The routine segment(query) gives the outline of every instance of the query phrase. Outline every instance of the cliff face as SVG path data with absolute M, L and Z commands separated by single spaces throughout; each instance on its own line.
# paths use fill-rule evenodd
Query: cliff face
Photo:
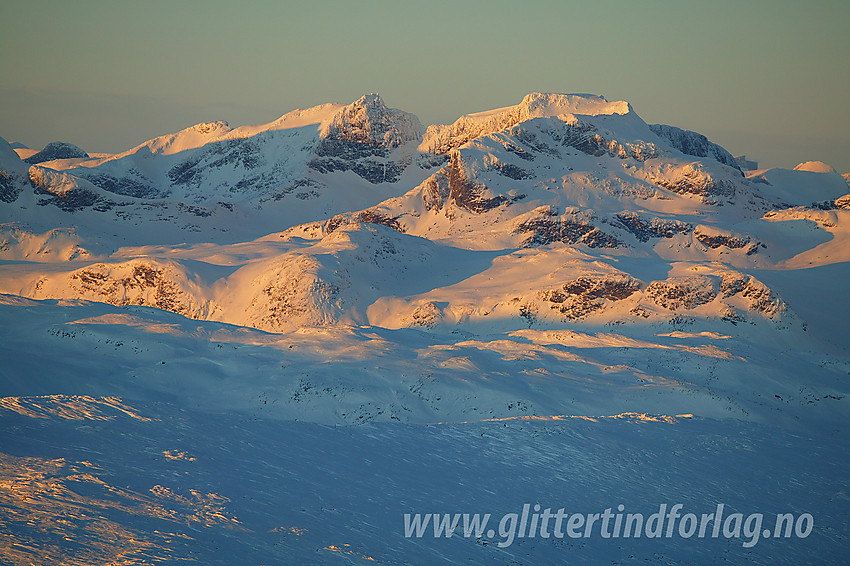
M 685 130 L 672 126 L 657 124 L 651 124 L 650 129 L 659 136 L 665 139 L 675 148 L 685 154 L 698 157 L 708 157 L 733 168 L 741 170 L 737 160 L 727 151 L 723 147 L 711 142 L 703 135 L 693 131 Z
M 421 135 L 421 126 L 416 116 L 394 109 L 387 108 L 379 95 L 373 94 L 364 97 L 340 110 L 320 131 L 320 140 L 315 151 L 315 158 L 310 161 L 310 167 L 323 173 L 338 171 L 351 171 L 373 184 L 398 181 L 402 172 L 410 163 L 409 159 L 399 163 L 391 158 L 393 151 L 409 143 L 418 142 Z

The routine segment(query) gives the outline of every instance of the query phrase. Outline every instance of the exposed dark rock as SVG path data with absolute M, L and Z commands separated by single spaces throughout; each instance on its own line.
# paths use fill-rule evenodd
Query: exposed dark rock
M 209 169 L 219 168 L 228 165 L 234 165 L 248 171 L 255 169 L 264 164 L 261 148 L 257 140 L 235 139 L 208 144 L 201 152 L 171 168 L 167 174 L 169 178 L 174 184 L 191 185 L 199 186 L 203 180 L 204 173 Z
M 376 210 L 372 209 L 360 212 L 355 217 L 358 221 L 363 223 L 378 224 L 386 226 L 400 232 L 404 232 L 403 228 L 398 221 L 398 217 L 393 217 Z
M 343 138 L 326 138 L 321 140 L 315 151 L 316 156 L 320 158 L 335 158 L 340 160 L 351 161 L 369 158 L 385 158 L 389 156 L 390 150 L 384 145 L 377 141 L 369 139 L 361 139 L 355 137 L 351 139 Z
M 600 157 L 606 155 L 623 159 L 631 158 L 641 162 L 659 156 L 654 144 L 644 142 L 628 143 L 624 144 L 616 140 L 609 140 L 599 134 L 593 125 L 579 121 L 573 124 L 563 123 L 561 127 L 548 130 L 549 134 L 555 142 L 563 146 L 571 147 L 589 155 Z
M 622 300 L 629 297 L 640 288 L 639 282 L 633 279 L 626 277 L 620 277 L 616 279 L 605 277 L 593 277 L 585 276 L 564 284 L 563 289 L 566 293 L 574 295 L 580 295 L 595 299 L 600 298 L 612 300 Z
M 532 178 L 533 174 L 513 164 L 497 161 L 491 167 L 504 176 L 514 180 L 520 180 Z
M 748 309 L 752 311 L 757 312 L 771 319 L 775 319 L 787 311 L 787 307 L 784 301 L 765 285 L 753 277 L 742 274 L 732 273 L 731 277 L 746 279 L 746 282 L 740 291 L 740 295 L 749 301 Z
M 723 273 L 720 286 L 720 291 L 723 297 L 726 298 L 742 293 L 749 283 L 749 276 L 736 272 Z
M 331 234 L 341 226 L 354 222 L 382 225 L 403 233 L 404 229 L 398 221 L 398 217 L 393 217 L 375 209 L 368 209 L 355 214 L 349 213 L 345 213 L 334 216 L 325 224 L 324 231 L 325 234 Z
M 350 222 L 350 218 L 349 214 L 340 214 L 335 216 L 328 220 L 324 227 L 324 233 L 329 234 L 333 232 L 338 228 Z
M 430 328 L 435 326 L 441 320 L 442 316 L 437 306 L 433 302 L 429 302 L 417 307 L 405 320 L 408 327 L 421 327 Z
M 194 215 L 200 217 L 208 217 L 212 215 L 213 211 L 205 207 L 200 206 L 196 205 L 188 205 L 182 202 L 178 202 L 178 210 L 182 213 L 186 213 Z
M 31 165 L 59 159 L 84 158 L 90 157 L 84 150 L 73 144 L 62 142 L 51 142 L 44 147 L 46 148 L 24 160 L 27 163 Z
M 198 169 L 197 168 L 202 159 L 198 156 L 186 160 L 172 167 L 167 173 L 167 175 L 172 182 L 176 184 L 190 184 L 198 173 Z
M 771 319 L 775 319 L 787 311 L 787 307 L 783 300 L 764 284 L 753 277 L 736 271 L 729 271 L 722 274 L 720 290 L 724 298 L 739 296 L 747 300 L 748 310 L 756 312 Z
M 36 203 L 41 206 L 53 205 L 67 212 L 74 212 L 97 205 L 96 210 L 103 211 L 109 209 L 116 204 L 103 198 L 94 191 L 90 189 L 80 185 L 80 181 L 65 173 L 56 173 L 51 170 L 33 166 L 30 170 L 30 180 L 35 189 L 35 194 L 48 196 L 41 199 Z
M 683 308 L 688 310 L 712 301 L 718 295 L 710 279 L 703 276 L 692 276 L 694 277 L 675 278 L 652 282 L 645 291 L 645 296 L 660 306 L 673 311 Z
M 25 187 L 32 184 L 29 180 L 13 173 L 10 173 L 4 170 L 0 170 L 0 201 L 8 203 L 15 202 Z
M 534 154 L 527 151 L 523 149 L 508 141 L 503 142 L 503 147 L 508 151 L 520 158 L 526 161 L 533 161 L 535 158 Z
M 739 313 L 733 308 L 729 307 L 729 308 L 724 309 L 721 316 L 721 320 L 731 323 L 733 325 L 737 326 L 738 323 L 742 322 L 746 322 L 746 318 Z
M 567 319 L 573 320 L 582 318 L 595 311 L 602 309 L 604 305 L 604 300 L 617 301 L 625 299 L 629 297 L 640 289 L 640 282 L 627 276 L 584 276 L 563 284 L 560 288 L 541 292 L 541 299 L 550 303 L 551 308 L 558 311 Z
M 821 210 L 833 210 L 837 209 L 836 201 L 828 200 L 826 201 L 818 202 L 814 202 L 811 204 L 811 208 Z
M 625 211 L 616 215 L 617 223 L 633 234 L 640 242 L 646 242 L 653 238 L 671 238 L 677 234 L 690 232 L 693 228 L 691 224 L 673 219 L 665 219 L 654 217 L 648 219 L 641 217 L 637 212 Z
M 613 248 L 622 246 L 624 244 L 612 236 L 595 227 L 594 229 L 586 233 L 580 238 L 579 242 L 584 244 L 592 248 Z
M 524 304 L 519 307 L 519 316 L 527 321 L 529 329 L 537 322 L 538 318 L 536 308 L 532 305 Z
M 444 167 L 423 182 L 422 187 L 422 196 L 424 204 L 428 210 L 441 210 L 450 194 L 450 168 Z
M 270 200 L 278 201 L 295 191 L 300 191 L 293 195 L 297 198 L 304 200 L 317 197 L 320 189 L 326 188 L 321 184 L 308 178 L 302 178 L 295 181 L 287 186 L 277 189 L 267 197 L 259 199 L 263 202 Z
M 740 171 L 741 169 L 735 158 L 724 148 L 710 141 L 703 135 L 695 132 L 661 124 L 651 124 L 650 129 L 659 136 L 668 140 L 673 147 L 685 154 L 698 157 L 708 157 Z
M 129 176 L 119 178 L 106 174 L 100 173 L 98 174 L 75 170 L 75 174 L 81 178 L 86 179 L 94 185 L 106 191 L 116 194 L 144 199 L 161 198 L 168 196 L 169 190 L 161 190 L 148 181 L 139 180 Z
M 521 223 L 513 232 L 517 234 L 529 234 L 523 243 L 523 247 L 529 247 L 537 245 L 544 245 L 556 242 L 561 242 L 569 244 L 582 243 L 593 248 L 608 248 L 621 247 L 623 243 L 592 225 L 585 222 L 571 219 L 535 218 Z
M 714 249 L 724 246 L 730 249 L 738 249 L 748 245 L 750 241 L 749 237 L 744 237 L 717 235 L 709 235 L 697 232 L 694 233 L 695 237 L 699 242 L 708 247 Z
M 734 184 L 728 181 L 715 179 L 703 171 L 702 167 L 691 165 L 682 169 L 680 176 L 674 180 L 657 178 L 653 181 L 659 186 L 681 195 L 698 195 L 705 204 L 722 204 L 717 197 L 732 198 L 736 192 Z
M 22 190 L 22 188 L 11 175 L 4 171 L 0 171 L 0 201 L 10 203 L 16 200 Z
M 382 160 L 369 159 L 362 156 L 355 160 L 331 158 L 327 157 L 310 160 L 309 167 L 321 173 L 329 173 L 337 171 L 351 171 L 373 184 L 398 182 L 404 170 L 402 166 L 388 159 Z
M 598 156 L 607 155 L 621 159 L 625 159 L 630 157 L 638 161 L 644 161 L 657 156 L 654 146 L 644 145 L 634 145 L 630 144 L 624 145 L 615 140 L 608 140 L 597 134 L 593 134 L 587 138 L 584 142 L 573 146 L 590 155 Z
M 128 276 L 119 278 L 110 273 L 110 266 L 103 264 L 94 264 L 71 274 L 71 284 L 76 287 L 81 294 L 99 296 L 101 301 L 115 305 L 137 305 L 154 307 L 189 316 L 195 314 L 191 299 L 185 295 L 166 270 L 145 264 L 136 264 Z
M 368 95 L 341 110 L 322 134 L 315 151 L 315 158 L 308 164 L 312 169 L 324 173 L 336 171 L 351 171 L 374 184 L 398 181 L 405 167 L 391 160 L 390 154 L 392 150 L 418 138 L 420 126 L 415 117 L 401 111 L 387 108 L 379 95 Z
M 75 212 L 90 207 L 98 203 L 99 199 L 98 195 L 90 191 L 84 189 L 69 191 L 60 195 L 55 195 L 41 189 L 36 189 L 36 193 L 49 195 L 49 198 L 40 199 L 37 204 L 40 206 L 53 205 L 67 212 Z
M 459 152 L 455 151 L 451 156 L 451 162 L 449 172 L 449 197 L 457 206 L 474 213 L 480 214 L 497 207 L 509 200 L 502 195 L 497 195 L 493 197 L 485 197 L 486 185 L 472 181 L 465 176 L 462 165 L 462 159 Z
M 419 153 L 416 158 L 416 163 L 420 168 L 425 170 L 444 165 L 449 159 L 447 155 L 439 154 Z
M 537 155 L 550 155 L 554 157 L 558 157 L 558 152 L 556 148 L 551 145 L 550 140 L 555 142 L 558 146 L 562 145 L 563 137 L 562 128 L 557 128 L 549 127 L 542 130 L 543 135 L 542 139 L 535 130 L 527 128 L 523 123 L 512 127 L 510 131 L 511 137 L 521 143 L 524 147 L 521 148 L 505 140 L 503 144 L 507 149 L 519 157 L 527 161 L 533 161 Z

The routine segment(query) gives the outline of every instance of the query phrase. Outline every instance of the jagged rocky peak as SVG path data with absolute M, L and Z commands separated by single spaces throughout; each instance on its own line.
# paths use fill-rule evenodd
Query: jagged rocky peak
M 205 122 L 197 124 L 191 128 L 194 131 L 201 134 L 212 134 L 230 130 L 229 124 L 225 121 L 219 120 L 220 121 Z
M 196 143 L 204 144 L 210 138 L 216 138 L 230 132 L 232 129 L 226 121 L 222 120 L 202 122 L 186 128 L 174 134 L 159 137 L 154 139 L 149 142 L 170 141 L 173 143 L 182 141 L 197 140 Z
M 421 151 L 444 154 L 476 138 L 498 132 L 530 119 L 576 115 L 589 116 L 629 114 L 632 110 L 630 105 L 624 101 L 610 102 L 600 95 L 581 94 L 530 93 L 517 105 L 463 116 L 450 125 L 433 125 L 428 127 L 420 147 Z
M 341 108 L 321 130 L 321 138 L 373 146 L 379 146 L 389 149 L 393 149 L 411 141 L 417 141 L 421 134 L 421 124 L 416 116 L 400 110 L 387 107 L 379 94 L 368 94 L 351 104 Z
M 657 135 L 667 141 L 676 149 L 687 155 L 698 157 L 708 157 L 735 169 L 741 170 L 739 162 L 723 147 L 708 140 L 706 136 L 696 132 L 662 124 L 653 124 L 648 127 Z
M 60 159 L 85 158 L 89 158 L 89 155 L 83 150 L 74 144 L 56 141 L 48 144 L 39 152 L 26 159 L 26 163 L 35 164 Z
M 392 151 L 411 142 L 418 142 L 421 135 L 421 124 L 416 116 L 393 108 L 388 108 L 378 94 L 369 94 L 337 111 L 330 120 L 323 124 L 319 133 L 320 139 L 315 151 L 315 157 L 309 164 L 313 170 L 323 173 L 343 171 L 352 171 L 364 179 L 374 184 L 398 181 L 409 160 L 394 160 Z

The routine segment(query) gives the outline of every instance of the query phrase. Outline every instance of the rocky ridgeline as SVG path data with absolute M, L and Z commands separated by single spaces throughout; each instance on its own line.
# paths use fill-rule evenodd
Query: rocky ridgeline
M 572 321 L 586 319 L 594 314 L 603 315 L 623 301 L 628 303 L 627 314 L 616 319 L 624 322 L 643 319 L 678 320 L 682 314 L 703 318 L 717 317 L 733 325 L 750 320 L 767 319 L 778 325 L 787 325 L 796 320 L 784 301 L 760 281 L 751 276 L 732 270 L 720 270 L 708 275 L 678 276 L 645 284 L 626 274 L 593 275 L 583 276 L 566 282 L 557 288 L 541 290 L 531 301 L 527 301 L 520 307 L 520 311 L 533 311 L 540 321 Z M 627 312 L 621 307 L 617 314 Z
M 391 158 L 392 151 L 410 142 L 419 142 L 422 127 L 414 115 L 386 107 L 379 94 L 370 94 L 340 110 L 320 132 L 320 140 L 315 150 L 315 156 L 309 164 L 312 169 L 324 173 L 339 171 L 352 171 L 373 184 L 398 181 L 402 172 L 410 163 L 410 159 L 397 162 Z
M 180 237 L 190 229 L 203 235 L 249 228 L 260 214 L 274 220 L 252 238 L 290 229 L 277 246 L 257 244 L 268 256 L 237 265 L 212 286 L 192 273 L 191 263 L 156 257 L 133 260 L 96 255 L 76 232 L 53 256 L 86 263 L 35 274 L 1 290 L 38 297 L 84 298 L 119 305 L 142 305 L 279 332 L 304 326 L 372 323 L 441 328 L 498 320 L 503 325 L 561 324 L 568 322 L 639 324 L 680 320 L 684 315 L 732 324 L 763 319 L 782 325 L 795 318 L 782 298 L 744 271 L 772 260 L 758 229 L 761 222 L 811 218 L 819 229 L 834 228 L 838 212 L 850 207 L 844 181 L 839 192 L 821 191 L 820 206 L 785 207 L 787 179 L 838 176 L 809 169 L 773 175 L 757 172 L 744 177 L 730 154 L 700 134 L 665 125 L 646 125 L 627 104 L 589 95 L 536 94 L 511 107 L 462 117 L 451 125 L 422 128 L 415 116 L 386 106 L 378 94 L 365 96 L 350 105 L 329 105 L 286 115 L 270 125 L 233 130 L 225 122 L 208 122 L 149 142 L 125 153 L 81 166 L 56 162 L 43 166 L 25 164 L 7 144 L 0 148 L 0 205 L 21 213 L 27 203 L 49 207 L 70 225 L 108 224 L 106 240 L 121 231 L 131 209 L 134 223 L 181 222 Z M 474 252 L 485 252 L 515 266 L 514 279 L 488 274 L 486 280 L 499 282 L 492 291 L 454 297 L 451 288 L 467 285 L 492 267 L 481 264 L 478 273 L 466 270 Z M 669 265 L 685 261 L 701 268 L 656 281 L 614 269 L 621 256 Z M 519 253 L 553 253 L 549 272 L 526 279 Z M 0 252 L 38 239 L 17 223 Z M 470 251 L 451 269 L 440 257 Z M 464 272 L 458 280 L 437 278 L 444 268 Z M 296 222 L 277 220 L 293 210 L 306 211 Z M 18 253 L 7 258 L 28 259 L 29 250 Z
M 45 196 L 37 201 L 39 206 L 52 205 L 66 212 L 73 212 L 88 208 L 101 212 L 110 210 L 116 203 L 104 195 L 102 191 L 91 183 L 81 178 L 65 173 L 58 172 L 45 168 L 34 166 L 29 169 L 29 175 L 35 194 Z
M 653 124 L 648 126 L 654 133 L 670 142 L 672 146 L 687 155 L 699 157 L 708 157 L 733 168 L 741 170 L 737 160 L 726 150 L 722 147 L 709 141 L 705 136 L 696 132 L 681 129 L 673 126 L 658 124 Z
M 422 301 L 410 305 L 410 310 L 402 318 L 402 326 L 446 329 L 458 325 L 471 327 L 507 319 L 524 320 L 529 327 L 545 328 L 570 323 L 581 323 L 593 325 L 670 323 L 678 324 L 699 319 L 732 325 L 768 321 L 776 329 L 805 326 L 778 295 L 752 276 L 733 270 L 719 270 L 713 273 L 671 277 L 646 284 L 625 273 L 588 273 L 568 280 L 557 286 L 519 293 L 508 290 L 500 297 L 482 297 L 477 303 L 459 302 Z
M 211 302 L 202 298 L 203 292 L 189 280 L 184 270 L 177 264 L 158 261 L 134 260 L 120 263 L 94 263 L 83 268 L 60 274 L 42 275 L 32 284 L 31 295 L 35 298 L 63 297 L 96 301 L 118 306 L 135 305 L 152 307 L 180 314 L 190 318 L 207 319 L 212 312 Z

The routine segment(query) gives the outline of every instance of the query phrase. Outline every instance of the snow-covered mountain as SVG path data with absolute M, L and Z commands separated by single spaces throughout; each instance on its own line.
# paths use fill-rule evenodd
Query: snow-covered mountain
M 693 418 L 698 431 L 779 429 L 801 438 L 828 430 L 844 443 L 848 413 L 848 303 L 845 299 L 850 260 L 850 188 L 845 177 L 817 161 L 793 169 L 742 171 L 728 151 L 698 133 L 643 121 L 629 103 L 593 95 L 532 93 L 514 106 L 466 115 L 451 124 L 423 127 L 414 115 L 387 107 L 379 95 L 287 113 L 269 124 L 233 128 L 221 120 L 199 124 L 114 155 L 89 156 L 74 146 L 53 144 L 25 160 L 0 138 L 0 316 L 3 320 L 2 416 L 60 415 L 142 414 L 127 407 L 300 421 L 322 425 L 405 422 L 411 437 L 427 436 L 417 426 L 438 422 L 462 437 L 458 423 L 476 422 L 482 436 L 491 434 L 490 419 L 564 421 L 574 418 L 624 418 L 623 427 Z M 478 550 L 456 554 L 485 564 L 494 556 Z M 846 542 L 849 533 L 834 528 L 818 536 Z M 828 454 L 830 465 L 847 467 L 846 454 Z M 369 539 L 389 564 L 400 557 Z M 461 454 L 474 444 L 465 440 L 451 444 Z M 694 450 L 686 464 L 696 466 L 700 454 Z M 786 450 L 806 450 L 803 439 Z
M 217 232 L 216 241 L 238 242 L 264 235 L 302 222 L 377 203 L 424 179 L 429 166 L 426 159 L 413 164 L 421 128 L 415 116 L 386 107 L 378 95 L 369 95 L 349 105 L 331 104 L 290 112 L 269 124 L 232 128 L 222 121 L 199 124 L 146 142 L 122 153 L 87 159 L 82 157 L 42 161 L 28 171 L 36 191 L 26 193 L 3 213 L 5 219 L 16 220 L 16 229 L 38 234 L 70 222 L 55 214 L 55 208 L 74 214 L 73 224 L 87 224 L 89 239 L 80 246 L 117 250 L 117 246 L 207 240 L 206 231 Z M 10 169 L 25 167 L 8 155 Z
M 276 331 L 339 323 L 448 329 L 470 325 L 506 329 L 581 321 L 600 324 L 706 319 L 735 324 L 765 320 L 782 329 L 806 328 L 806 321 L 758 273 L 798 264 L 822 245 L 845 249 L 843 198 L 849 187 L 836 172 L 803 164 L 795 170 L 741 172 L 731 155 L 699 134 L 669 126 L 645 124 L 627 102 L 609 102 L 600 96 L 534 93 L 515 106 L 461 117 L 453 124 L 422 129 L 415 116 L 386 107 L 378 95 L 365 96 L 350 105 L 330 104 L 292 112 L 267 125 L 231 128 L 224 122 L 206 123 L 151 140 L 121 154 L 92 160 L 60 160 L 27 168 L 9 147 L 4 152 L 4 257 L 28 262 L 10 267 L 0 283 L 1 291 L 36 298 L 65 298 L 154 306 L 189 316 Z M 847 260 L 845 251 L 807 262 L 809 266 Z
M 8 146 L 3 152 L 4 192 L 3 257 L 26 262 L 9 267 L 0 283 L 1 291 L 36 298 L 65 298 L 154 306 L 189 316 L 276 331 L 339 323 L 448 329 L 470 325 L 504 329 L 578 322 L 643 324 L 696 318 L 736 323 L 768 320 L 780 329 L 806 328 L 806 320 L 758 275 L 790 264 L 823 265 L 846 260 L 843 204 L 849 187 L 839 174 L 807 163 L 793 170 L 741 172 L 731 155 L 699 134 L 664 125 L 646 125 L 627 102 L 610 102 L 599 96 L 534 93 L 515 106 L 464 116 L 451 125 L 423 128 L 414 116 L 385 106 L 379 95 L 368 95 L 349 105 L 329 104 L 292 112 L 267 125 L 232 128 L 223 122 L 209 122 L 146 142 L 124 153 L 96 159 L 61 159 L 27 167 Z M 824 258 L 814 252 L 824 245 L 835 251 Z
M 75 159 L 88 159 L 90 156 L 83 150 L 76 145 L 65 142 L 51 142 L 45 146 L 42 150 L 25 159 L 25 162 L 29 164 L 36 164 L 58 160 Z

